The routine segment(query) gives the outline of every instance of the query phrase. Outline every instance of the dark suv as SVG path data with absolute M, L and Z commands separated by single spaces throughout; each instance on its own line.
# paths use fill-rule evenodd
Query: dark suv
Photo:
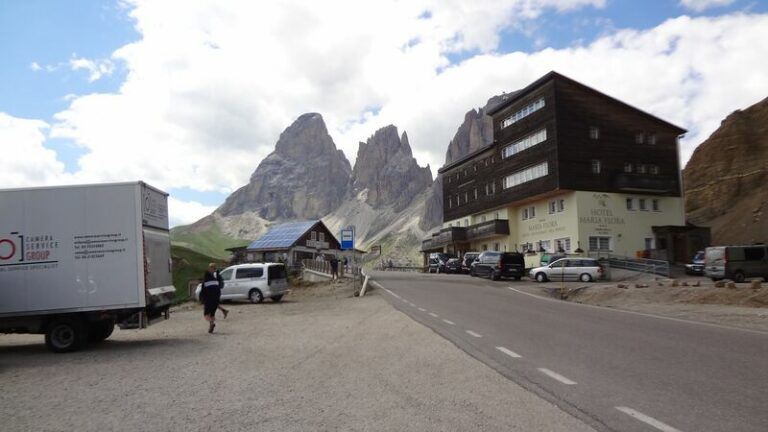
M 471 276 L 482 276 L 494 280 L 498 280 L 501 278 L 512 278 L 519 281 L 525 272 L 525 264 L 523 254 L 516 252 L 506 252 L 486 251 L 481 253 L 473 265 L 471 271 Z

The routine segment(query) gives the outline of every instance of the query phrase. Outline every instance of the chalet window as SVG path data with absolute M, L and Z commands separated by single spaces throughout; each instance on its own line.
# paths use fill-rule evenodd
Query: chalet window
M 632 173 L 633 169 L 633 164 L 631 163 L 624 163 L 624 172 L 627 173 Z
M 524 107 L 520 110 L 516 112 L 502 121 L 501 129 L 505 128 L 517 122 L 531 114 L 539 110 L 545 106 L 544 98 L 540 98 L 534 102 Z
M 601 161 L 599 160 L 592 160 L 591 163 L 591 169 L 593 174 L 600 174 L 601 172 Z
M 651 165 L 650 164 L 649 169 L 650 174 L 654 175 L 658 175 L 660 171 L 658 165 Z
M 632 198 L 626 198 L 626 206 L 627 210 L 632 211 L 634 211 L 634 199 Z
M 477 172 L 478 169 L 477 164 L 474 164 L 473 166 L 474 172 Z
M 642 211 L 646 211 L 648 210 L 646 200 L 647 199 L 641 198 L 639 200 L 639 209 Z
M 549 214 L 553 214 L 556 213 L 556 209 L 557 205 L 556 201 L 553 201 L 549 202 Z
M 589 236 L 589 251 L 610 251 L 610 237 L 600 236 Z
M 547 133 L 546 128 L 534 133 L 505 147 L 502 151 L 502 158 L 508 158 L 522 151 L 532 147 L 546 140 L 547 138 Z
M 635 135 L 635 143 L 638 144 L 643 144 L 644 142 L 645 137 L 644 133 L 640 132 Z
M 656 143 L 656 134 L 649 134 L 647 138 L 648 138 L 648 144 L 651 145 L 655 145 Z
M 645 174 L 647 171 L 647 166 L 644 164 L 638 164 L 637 167 L 637 173 L 641 174 Z
M 565 200 L 561 199 L 559 200 L 558 201 L 558 212 L 563 212 L 564 210 L 564 201 Z
M 324 242 L 325 240 L 325 233 L 321 232 L 319 233 L 318 234 L 318 239 L 320 242 Z
M 504 178 L 503 183 L 503 188 L 510 188 L 533 180 L 548 175 L 548 162 L 542 163 L 514 173 Z
M 652 202 L 652 210 L 657 212 L 660 211 L 659 199 L 653 199 Z
M 590 126 L 590 131 L 589 133 L 590 139 L 594 140 L 598 140 L 600 137 L 600 130 L 598 127 L 594 126 L 592 126 L 591 128 Z
M 312 241 L 316 241 L 317 239 L 317 232 L 313 231 L 312 230 L 310 234 L 310 238 Z

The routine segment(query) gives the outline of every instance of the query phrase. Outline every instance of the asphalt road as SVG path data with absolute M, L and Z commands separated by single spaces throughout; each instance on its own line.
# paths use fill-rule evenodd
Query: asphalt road
M 385 290 L 385 295 L 394 306 L 507 377 L 599 430 L 620 431 L 718 431 L 768 431 L 768 333 L 745 330 L 652 316 L 549 299 L 514 290 L 529 282 L 502 281 L 494 282 L 462 275 L 442 275 L 388 272 L 377 272 L 372 276 Z

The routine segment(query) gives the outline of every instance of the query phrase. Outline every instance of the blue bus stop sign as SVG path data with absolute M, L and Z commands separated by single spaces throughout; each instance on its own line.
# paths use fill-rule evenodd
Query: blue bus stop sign
M 341 250 L 347 250 L 354 249 L 354 230 L 349 228 L 347 229 L 341 229 Z

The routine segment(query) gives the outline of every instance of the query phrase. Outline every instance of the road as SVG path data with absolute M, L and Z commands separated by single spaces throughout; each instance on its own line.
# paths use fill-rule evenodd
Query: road
M 433 330 L 503 375 L 599 430 L 616 431 L 697 431 L 767 431 L 768 426 L 768 333 L 745 330 L 652 316 L 543 298 L 517 290 L 528 282 L 502 281 L 494 282 L 462 275 L 441 275 L 388 272 L 377 272 L 372 276 L 385 290 L 383 294 L 395 307 Z

